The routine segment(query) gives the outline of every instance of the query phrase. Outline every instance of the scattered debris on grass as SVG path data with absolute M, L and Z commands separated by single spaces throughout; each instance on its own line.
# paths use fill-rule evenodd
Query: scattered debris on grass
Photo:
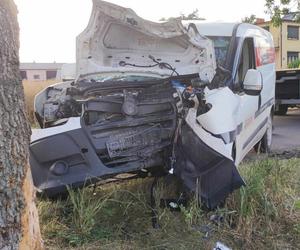
M 153 229 L 151 222 L 150 189 L 153 179 L 151 178 L 132 180 L 117 184 L 108 184 L 95 188 L 87 188 L 76 191 L 71 190 L 68 198 L 64 200 L 56 200 L 40 199 L 39 204 L 40 218 L 43 236 L 47 249 L 215 249 L 216 241 L 230 249 L 296 249 L 300 244 L 300 159 L 279 160 L 274 158 L 245 163 L 241 167 L 241 173 L 248 185 L 236 191 L 226 200 L 224 206 L 212 211 L 202 210 L 198 201 L 192 199 L 187 206 L 181 206 L 179 211 L 173 212 L 167 207 L 157 206 L 159 229 Z M 161 180 L 155 191 L 156 205 L 163 198 L 167 198 L 176 190 L 170 186 L 165 187 Z

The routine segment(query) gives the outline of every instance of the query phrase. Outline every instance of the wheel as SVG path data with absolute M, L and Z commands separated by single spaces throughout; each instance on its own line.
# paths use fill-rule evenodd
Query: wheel
M 279 109 L 275 111 L 275 114 L 278 115 L 286 115 L 288 109 L 288 105 L 279 105 L 278 108 Z
M 271 152 L 272 137 L 273 127 L 273 122 L 272 115 L 269 115 L 267 123 L 267 129 L 261 140 L 254 146 L 255 151 L 258 153 L 265 153 L 267 154 Z

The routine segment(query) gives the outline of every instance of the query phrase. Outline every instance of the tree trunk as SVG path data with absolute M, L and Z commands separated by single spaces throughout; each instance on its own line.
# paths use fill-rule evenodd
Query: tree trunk
M 38 220 L 38 217 L 34 201 L 34 194 L 28 162 L 28 158 L 29 154 L 28 149 L 31 131 L 25 111 L 24 95 L 19 73 L 19 60 L 18 56 L 19 44 L 19 29 L 17 21 L 17 10 L 15 5 L 12 0 L 0 0 L 0 249 L 10 250 L 11 249 L 42 249 Z

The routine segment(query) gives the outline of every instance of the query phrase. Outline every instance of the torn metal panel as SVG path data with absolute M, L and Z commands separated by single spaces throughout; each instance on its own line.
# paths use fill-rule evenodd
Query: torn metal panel
M 199 194 L 199 199 L 203 201 L 208 208 L 213 208 L 222 202 L 223 202 L 225 197 L 234 190 L 245 184 L 239 174 L 233 161 L 225 157 L 208 146 L 199 138 L 189 126 L 186 122 L 181 128 L 179 139 L 176 146 L 176 162 L 174 168 L 174 172 L 183 182 L 188 189 L 193 192 Z

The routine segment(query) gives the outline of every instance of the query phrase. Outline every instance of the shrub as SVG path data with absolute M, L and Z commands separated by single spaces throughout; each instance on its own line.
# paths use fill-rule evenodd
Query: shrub
M 288 64 L 288 68 L 299 68 L 300 64 L 300 59 L 297 59 L 293 61 Z

